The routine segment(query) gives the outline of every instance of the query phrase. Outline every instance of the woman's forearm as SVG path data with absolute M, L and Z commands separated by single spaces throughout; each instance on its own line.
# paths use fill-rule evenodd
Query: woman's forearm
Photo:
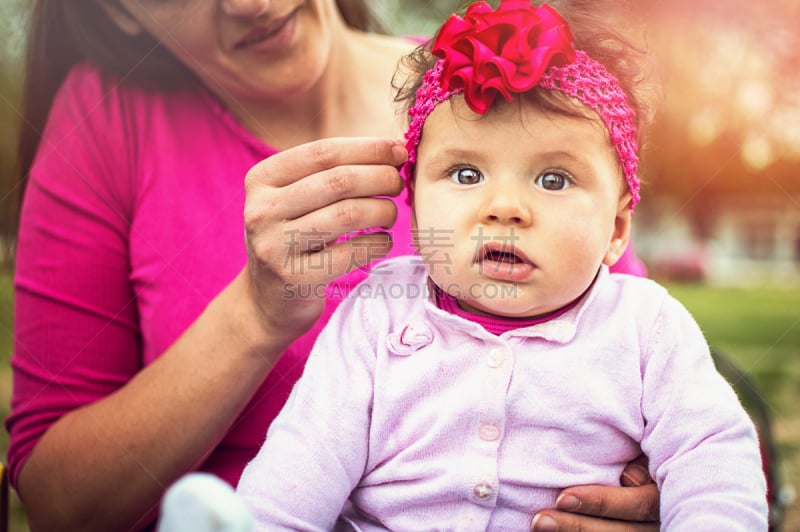
M 155 516 L 162 493 L 173 480 L 200 464 L 224 436 L 238 415 L 248 403 L 285 348 L 285 338 L 273 339 L 264 331 L 248 301 L 249 278 L 246 269 L 211 303 L 189 329 L 155 362 L 110 396 L 69 413 L 49 428 L 19 472 L 19 492 L 28 512 L 32 530 L 129 530 L 141 527 Z

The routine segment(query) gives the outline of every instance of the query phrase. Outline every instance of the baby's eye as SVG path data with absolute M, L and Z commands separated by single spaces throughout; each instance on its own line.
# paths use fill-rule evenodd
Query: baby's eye
M 450 180 L 458 184 L 471 185 L 479 183 L 483 181 L 483 175 L 476 169 L 468 167 L 459 167 L 451 170 L 448 176 Z
M 572 184 L 570 177 L 564 174 L 552 171 L 547 171 L 536 178 L 535 184 L 540 187 L 552 191 L 557 191 L 564 190 L 570 187 Z

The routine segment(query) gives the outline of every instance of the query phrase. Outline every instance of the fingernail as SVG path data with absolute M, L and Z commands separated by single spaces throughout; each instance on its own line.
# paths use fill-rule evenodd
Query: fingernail
M 407 153 L 405 148 L 399 144 L 394 144 L 392 147 L 392 154 L 395 159 L 403 161 L 406 159 Z
M 557 522 L 552 518 L 546 515 L 536 515 L 533 520 L 531 524 L 531 530 L 534 532 L 557 532 L 558 526 Z
M 622 475 L 632 486 L 642 486 L 649 482 L 649 472 L 643 467 L 635 464 L 629 466 L 623 471 Z
M 556 500 L 555 505 L 557 509 L 561 510 L 572 511 L 576 510 L 580 507 L 581 503 L 579 499 L 572 495 L 568 494 L 564 494 L 559 496 Z

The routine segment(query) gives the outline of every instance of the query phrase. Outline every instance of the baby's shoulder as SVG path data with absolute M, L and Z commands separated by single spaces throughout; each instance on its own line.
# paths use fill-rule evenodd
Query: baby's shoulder
M 408 256 L 395 257 L 385 260 L 374 266 L 367 277 L 353 288 L 348 297 L 354 304 L 368 310 L 382 309 L 391 313 L 401 313 L 406 312 L 422 304 L 429 294 L 427 279 L 427 273 L 421 260 L 418 256 Z
M 431 293 L 427 281 L 427 274 L 419 257 L 401 256 L 385 260 L 372 267 L 368 276 L 352 288 L 337 312 L 346 314 L 350 320 L 356 320 L 362 326 L 376 334 L 392 329 L 396 323 L 418 318 L 423 319 L 427 314 L 425 302 Z
M 425 267 L 421 257 L 416 255 L 402 255 L 384 260 L 380 262 L 371 269 L 368 281 L 379 282 L 391 281 L 396 282 L 400 280 L 421 281 L 427 277 Z
M 629 315 L 641 317 L 648 314 L 658 314 L 671 299 L 669 293 L 665 287 L 652 279 L 621 273 L 607 273 L 598 285 L 597 295 L 596 296 L 599 303 L 614 309 L 617 313 L 626 311 Z

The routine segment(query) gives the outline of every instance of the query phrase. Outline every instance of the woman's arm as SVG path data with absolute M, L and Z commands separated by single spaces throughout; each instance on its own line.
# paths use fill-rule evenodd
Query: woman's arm
M 281 297 L 287 284 L 324 284 L 362 263 L 349 254 L 366 253 L 366 246 L 343 243 L 326 248 L 326 257 L 334 258 L 331 268 L 292 269 L 293 261 L 312 260 L 318 249 L 284 247 L 286 232 L 295 231 L 299 234 L 324 227 L 333 240 L 347 231 L 367 227 L 390 226 L 397 212 L 391 200 L 375 200 L 371 196 L 397 194 L 403 187 L 394 167 L 401 163 L 406 153 L 395 141 L 369 139 L 329 140 L 282 152 L 255 167 L 247 176 L 245 218 L 249 264 L 208 306 L 192 325 L 154 363 L 139 371 L 137 335 L 129 331 L 114 347 L 89 336 L 106 339 L 104 326 L 87 332 L 100 360 L 125 356 L 113 378 L 118 381 L 131 374 L 130 380 L 108 384 L 113 391 L 88 404 L 78 404 L 56 420 L 44 420 L 46 430 L 19 470 L 17 488 L 26 507 L 32 529 L 131 530 L 147 524 L 155 517 L 162 492 L 172 481 L 202 463 L 228 431 L 289 343 L 310 327 L 318 317 L 325 300 L 316 296 L 306 299 Z M 58 377 L 63 370 L 80 377 L 89 365 L 77 368 L 77 361 L 58 359 L 58 339 L 76 326 L 72 322 L 54 320 L 55 330 L 28 331 L 39 343 L 41 351 L 21 354 L 34 366 L 44 364 L 44 373 Z M 42 383 L 42 390 L 68 402 L 74 397 L 71 389 Z M 358 237 L 382 242 L 387 252 L 391 244 L 387 234 Z M 50 235 L 54 240 L 29 254 L 52 252 L 58 235 Z M 94 251 L 85 253 L 86 269 L 79 265 L 74 271 L 91 270 Z M 107 278 L 94 270 L 87 281 L 101 283 Z M 23 219 L 23 227 L 37 226 L 37 219 Z M 33 186 L 26 201 L 30 205 L 37 201 Z M 18 344 L 17 355 L 26 349 L 24 335 Z M 377 254 L 375 245 L 368 247 L 371 259 Z M 22 307 L 26 296 L 20 292 Z
M 199 318 L 161 358 L 135 375 L 129 382 L 107 397 L 68 413 L 48 428 L 19 472 L 18 489 L 27 511 L 32 530 L 95 530 L 138 529 L 155 518 L 161 493 L 177 477 L 197 466 L 221 439 L 261 383 L 284 348 L 259 326 L 254 310 L 247 310 L 249 280 L 245 271 L 213 301 Z

